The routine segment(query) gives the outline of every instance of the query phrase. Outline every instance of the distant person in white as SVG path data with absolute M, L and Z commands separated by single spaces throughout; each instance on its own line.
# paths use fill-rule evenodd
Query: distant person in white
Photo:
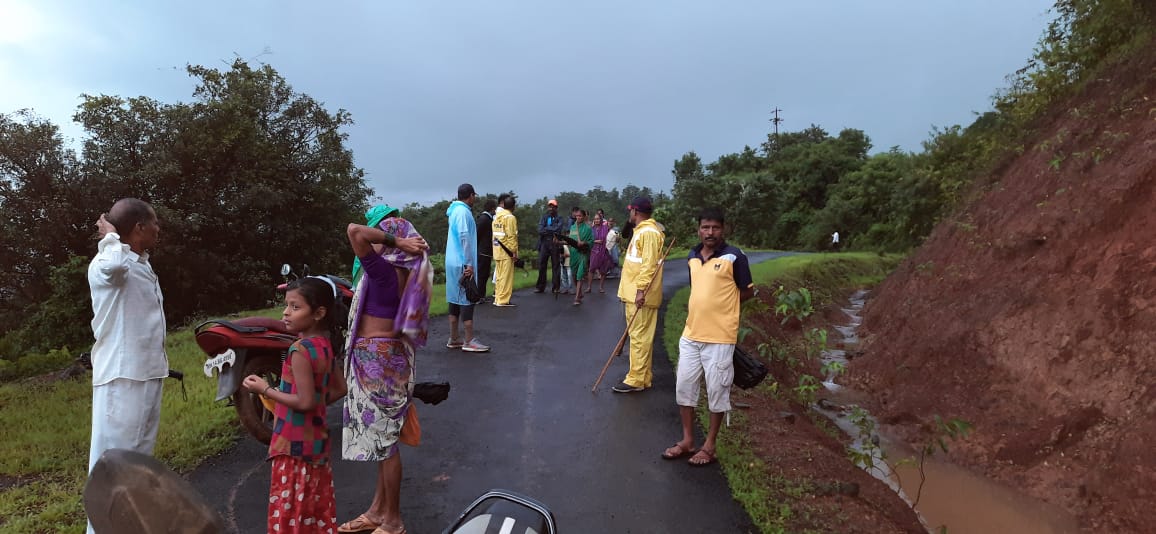
M 610 227 L 604 244 L 609 252 L 614 265 L 610 268 L 610 272 L 607 273 L 607 277 L 612 277 L 614 269 L 618 267 L 620 258 L 619 255 L 619 249 L 620 233 L 616 226 L 614 218 L 610 218 L 605 221 Z
M 88 275 L 94 314 L 92 325 L 95 341 L 91 353 L 93 372 L 92 430 L 89 463 L 90 471 L 105 450 L 113 448 L 126 449 L 151 455 L 155 446 L 160 415 L 163 379 L 168 376 L 168 362 L 164 347 L 166 331 L 162 296 L 157 276 L 148 261 L 148 251 L 156 245 L 159 232 L 158 218 L 151 206 L 141 200 L 126 198 L 118 201 L 96 223 L 100 237 L 97 254 L 90 263 Z M 87 532 L 94 532 L 90 523 Z
M 836 231 L 831 235 L 832 243 L 832 249 L 838 249 L 839 247 L 839 241 L 840 237 L 838 232 Z

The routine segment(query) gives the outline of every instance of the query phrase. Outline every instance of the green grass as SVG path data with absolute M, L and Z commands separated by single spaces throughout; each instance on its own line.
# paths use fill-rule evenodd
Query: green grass
M 752 266 L 752 276 L 757 284 L 769 285 L 775 282 L 789 290 L 805 287 L 811 290 L 813 295 L 822 299 L 830 299 L 847 288 L 855 288 L 872 286 L 883 280 L 902 260 L 903 256 L 891 254 L 883 255 L 872 253 L 838 253 L 836 254 L 808 254 L 788 256 L 771 261 L 759 263 Z
M 84 529 L 85 519 L 81 497 L 86 476 L 91 418 L 91 375 L 85 374 L 80 379 L 52 382 L 28 380 L 0 385 L 0 419 L 5 425 L 0 461 L 0 496 L 0 531 L 7 533 L 38 533 L 75 532 Z M 216 394 L 216 379 L 205 378 L 202 371 L 205 354 L 194 344 L 193 323 L 169 332 L 166 343 L 171 368 L 184 372 L 188 401 L 183 400 L 180 384 L 170 379 L 165 383 L 156 457 L 178 472 L 189 472 L 207 458 L 230 448 L 238 436 L 239 428 L 234 409 L 213 401 Z M 431 316 L 447 313 L 444 285 L 438 284 L 433 289 Z M 514 289 L 530 288 L 536 283 L 537 273 L 515 270 Z M 238 313 L 242 316 L 280 317 L 281 307 Z
M 3 439 L 5 455 L 0 455 L 0 475 L 27 479 L 27 483 L 0 492 L 0 527 L 6 532 L 49 532 L 78 531 L 84 527 L 84 514 L 80 499 L 87 468 L 92 391 L 90 374 L 79 379 L 45 383 L 27 381 L 0 386 L 0 418 L 10 430 Z M 194 344 L 191 327 L 169 332 L 166 342 L 171 367 L 186 372 L 187 403 L 182 397 L 179 383 L 166 380 L 162 404 L 162 415 L 155 455 L 175 470 L 185 472 L 196 466 L 205 458 L 228 448 L 237 434 L 235 411 L 213 402 L 217 383 L 204 377 L 201 371 L 204 355 Z
M 731 427 L 724 427 L 719 434 L 717 444 L 718 458 L 735 499 L 739 501 L 763 534 L 784 534 L 790 521 L 806 510 L 795 510 L 787 502 L 775 502 L 774 497 L 781 494 L 800 499 L 805 492 L 806 482 L 768 475 L 765 464 L 754 452 L 746 430 L 752 423 L 742 411 L 731 411 Z M 881 256 L 870 253 L 838 253 L 788 256 L 752 265 L 752 277 L 758 286 L 782 285 L 789 290 L 807 286 L 818 299 L 830 299 L 851 289 L 877 284 L 903 259 L 897 255 Z M 690 287 L 679 290 L 669 301 L 664 317 L 663 342 L 670 361 L 676 365 L 678 356 L 678 343 L 686 318 Z M 709 412 L 700 404 L 698 412 L 700 423 L 705 430 L 709 422 Z M 764 383 L 754 390 L 763 395 L 774 395 L 774 390 Z
M 679 248 L 672 248 L 668 254 L 666 255 L 665 259 L 684 259 L 688 257 L 690 249 L 690 247 L 681 247 Z

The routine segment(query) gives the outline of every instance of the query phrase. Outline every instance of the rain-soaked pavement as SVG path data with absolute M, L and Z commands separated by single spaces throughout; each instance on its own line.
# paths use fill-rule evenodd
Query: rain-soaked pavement
M 554 513 L 562 533 L 755 533 L 751 520 L 734 499 L 717 464 L 702 468 L 660 458 L 661 451 L 679 439 L 678 412 L 673 400 L 674 372 L 661 345 L 661 321 L 656 335 L 653 388 L 641 393 L 618 395 L 608 389 L 625 376 L 627 357 L 616 358 L 596 395 L 589 390 L 626 325 L 622 306 L 616 298 L 617 280 L 608 280 L 605 295 L 593 290 L 579 307 L 571 306 L 572 295 L 533 294 L 529 289 L 515 292 L 513 309 L 481 305 L 475 315 L 478 338 L 493 347 L 491 353 L 473 354 L 443 348 L 449 329 L 444 316 L 431 320 L 430 345 L 417 353 L 418 381 L 449 381 L 453 387 L 448 400 L 435 406 L 418 403 L 423 441 L 418 448 L 403 447 L 402 517 L 412 534 L 439 533 L 476 497 L 492 487 L 516 491 L 543 501 Z M 264 460 L 264 447 L 247 437 L 225 455 L 208 460 L 189 479 L 223 515 L 234 533 L 264 532 L 270 468 Z M 339 522 L 363 512 L 372 499 L 377 464 L 340 460 L 340 406 L 337 402 L 329 412 Z M 688 282 L 684 261 L 675 260 L 668 263 L 663 287 L 666 298 Z M 751 254 L 752 263 L 781 254 Z

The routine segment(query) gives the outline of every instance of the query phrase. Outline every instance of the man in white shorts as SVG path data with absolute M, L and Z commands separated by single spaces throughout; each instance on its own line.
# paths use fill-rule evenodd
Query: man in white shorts
M 707 465 L 716 461 L 716 439 L 724 414 L 730 410 L 730 391 L 734 376 L 733 353 L 738 337 L 741 302 L 756 295 L 747 257 L 739 248 L 727 244 L 724 239 L 724 212 L 717 208 L 708 208 L 699 213 L 698 233 L 701 243 L 692 249 L 688 257 L 691 285 L 687 319 L 679 344 L 679 358 L 677 368 L 676 401 L 680 408 L 683 438 L 662 453 L 664 459 L 675 459 L 690 455 L 689 464 L 697 466 Z M 700 383 L 704 378 L 706 384 L 710 422 L 708 433 L 700 450 L 695 448 L 693 430 L 694 412 L 699 399 Z

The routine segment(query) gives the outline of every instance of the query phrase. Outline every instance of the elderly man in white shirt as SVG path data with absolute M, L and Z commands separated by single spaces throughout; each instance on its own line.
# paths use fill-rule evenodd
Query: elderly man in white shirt
M 155 446 L 160 415 L 163 378 L 168 377 L 168 362 L 164 347 L 166 331 L 162 296 L 157 276 L 148 261 L 148 251 L 155 246 L 160 230 L 155 212 L 149 204 L 137 199 L 121 199 L 97 221 L 100 238 L 97 254 L 90 263 L 88 275 L 94 314 L 92 325 L 95 341 L 91 353 L 93 369 L 93 394 L 92 431 L 89 464 L 90 471 L 105 450 L 113 448 L 127 449 L 151 455 Z

